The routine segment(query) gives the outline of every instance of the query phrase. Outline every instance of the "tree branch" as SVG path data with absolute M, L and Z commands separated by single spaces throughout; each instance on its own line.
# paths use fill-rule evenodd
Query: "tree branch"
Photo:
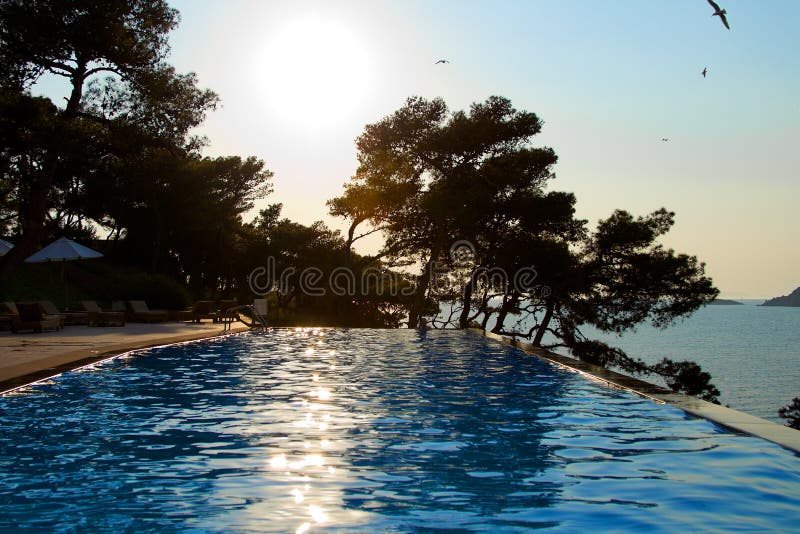
M 380 226 L 382 227 L 375 228 L 371 230 L 361 234 L 356 237 L 352 239 L 351 243 L 352 243 L 362 238 L 382 230 L 385 229 L 385 226 Z
M 110 72 L 116 74 L 122 78 L 124 78 L 124 73 L 123 73 L 117 69 L 110 67 L 105 66 L 103 67 L 96 67 L 86 72 L 84 76 L 87 78 L 91 76 L 100 72 Z

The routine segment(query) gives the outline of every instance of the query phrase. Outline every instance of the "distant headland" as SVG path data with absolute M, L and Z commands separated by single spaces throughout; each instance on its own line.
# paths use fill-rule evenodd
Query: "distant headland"
M 791 294 L 770 299 L 761 304 L 763 306 L 779 306 L 800 307 L 800 286 L 791 293 Z
M 708 303 L 711 305 L 743 305 L 743 303 L 735 300 L 723 299 L 715 299 L 711 301 Z

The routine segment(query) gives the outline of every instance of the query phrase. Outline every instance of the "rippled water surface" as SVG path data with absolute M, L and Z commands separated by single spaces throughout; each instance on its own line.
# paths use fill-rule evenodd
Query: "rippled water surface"
M 763 301 L 745 300 L 743 305 L 712 305 L 703 307 L 688 317 L 665 329 L 656 328 L 645 324 L 632 331 L 618 335 L 601 332 L 587 326 L 582 329 L 583 333 L 626 351 L 630 355 L 653 365 L 664 358 L 695 361 L 711 374 L 713 383 L 718 387 L 722 404 L 783 425 L 785 421 L 778 416 L 778 408 L 789 404 L 800 392 L 800 308 L 757 306 Z M 519 331 L 527 332 L 532 326 L 526 319 L 516 326 Z
M 345 532 L 518 531 L 546 527 L 556 530 L 667 531 L 793 530 L 800 522 L 800 456 L 757 438 L 732 434 L 706 421 L 687 417 L 682 411 L 606 387 L 470 333 L 326 329 L 242 335 L 139 352 L 0 397 L 0 531 L 82 532 L 87 531 L 152 532 Z

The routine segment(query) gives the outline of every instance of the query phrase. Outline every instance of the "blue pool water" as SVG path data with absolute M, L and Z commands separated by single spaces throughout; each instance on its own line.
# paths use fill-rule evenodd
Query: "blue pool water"
M 406 532 L 521 531 L 545 527 L 557 531 L 769 531 L 792 531 L 800 521 L 800 456 L 761 439 L 730 433 L 711 423 L 539 361 L 519 351 L 471 333 L 324 329 L 299 331 L 279 330 L 147 350 L 73 372 L 0 398 L 0 532 Z
M 712 381 L 720 391 L 720 402 L 732 408 L 781 424 L 786 422 L 778 416 L 778 410 L 800 394 L 800 308 L 758 306 L 761 300 L 745 300 L 743 305 L 708 305 L 666 329 L 656 328 L 646 324 L 620 335 L 602 332 L 587 326 L 581 329 L 586 336 L 603 341 L 651 364 L 657 363 L 664 358 L 694 361 L 712 375 Z M 528 332 L 531 327 L 530 320 L 523 320 L 520 325 L 506 324 L 509 329 L 515 326 L 518 331 Z M 648 379 L 657 381 L 657 376 Z

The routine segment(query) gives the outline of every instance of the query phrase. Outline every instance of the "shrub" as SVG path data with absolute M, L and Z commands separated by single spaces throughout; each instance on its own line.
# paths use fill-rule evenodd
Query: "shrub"
M 135 272 L 131 272 L 115 276 L 108 289 L 110 300 L 145 300 L 150 308 L 175 309 L 182 309 L 187 308 L 191 299 L 188 290 L 178 282 L 164 275 Z

